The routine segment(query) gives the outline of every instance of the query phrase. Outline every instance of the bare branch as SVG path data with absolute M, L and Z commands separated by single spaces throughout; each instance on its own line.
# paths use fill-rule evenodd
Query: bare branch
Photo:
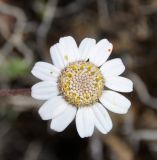
M 28 147 L 25 153 L 23 160 L 38 160 L 40 153 L 42 149 L 42 145 L 38 142 L 31 142 Z
M 103 144 L 99 135 L 98 136 L 98 132 L 97 132 L 91 137 L 89 145 L 90 148 L 89 148 L 92 158 L 91 156 L 92 160 L 98 160 L 96 159 L 103 160 Z
M 131 138 L 133 138 L 135 140 L 147 140 L 152 141 L 157 140 L 157 130 L 152 130 L 147 129 L 143 130 L 138 130 L 134 132 L 131 134 Z
M 134 83 L 134 87 L 137 93 L 139 98 L 140 98 L 141 102 L 142 102 L 147 105 L 153 108 L 153 109 L 157 109 L 157 98 L 150 95 L 145 84 L 139 76 L 135 73 L 129 73 L 130 80 L 131 78 Z
M 9 16 L 14 16 L 16 19 L 17 20 L 15 25 L 13 34 L 8 38 L 3 30 L 0 30 L 1 33 L 7 42 L 3 47 L 1 50 L 1 51 L 3 54 L 7 54 L 12 50 L 13 46 L 16 46 L 19 51 L 24 55 L 25 59 L 29 65 L 33 63 L 33 53 L 31 49 L 25 44 L 24 43 L 22 39 L 22 34 L 25 28 L 27 22 L 26 17 L 24 13 L 20 8 L 7 4 L 0 2 L 0 12 L 2 12 L 4 14 L 11 15 Z
M 43 17 L 42 21 L 37 31 L 37 37 L 38 45 L 40 52 L 45 50 L 46 48 L 46 37 L 50 28 L 55 15 L 56 8 L 57 2 L 57 0 L 49 0 L 47 3 L 47 4 L 44 11 L 45 11 Z

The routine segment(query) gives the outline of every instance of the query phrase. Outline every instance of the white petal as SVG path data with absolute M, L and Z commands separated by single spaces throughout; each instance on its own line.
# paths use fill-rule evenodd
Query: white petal
M 61 69 L 62 69 L 68 64 L 75 61 L 79 60 L 79 51 L 76 43 L 74 39 L 70 36 L 66 37 L 60 38 L 59 43 L 58 43 L 54 45 L 50 48 L 51 57 L 54 64 L 56 66 Z
M 66 109 L 69 107 L 67 103 L 66 102 L 62 104 L 57 106 L 52 113 L 52 118 L 54 118 L 59 115 L 63 113 L 65 110 Z
M 79 46 L 79 48 L 80 60 L 85 60 L 85 61 L 89 59 L 90 53 L 91 48 L 95 46 L 96 42 L 96 40 L 91 38 L 86 38 L 82 40 Z
M 105 107 L 111 111 L 116 113 L 123 114 L 127 113 L 128 110 L 131 104 L 129 100 L 125 97 L 120 94 L 113 91 L 105 90 L 107 91 L 104 91 L 102 95 L 99 100 L 100 100 L 100 101 Z
M 63 131 L 72 121 L 74 118 L 76 114 L 76 107 L 73 107 L 69 105 L 68 106 L 64 111 L 65 112 L 63 112 L 52 120 L 51 124 L 50 128 L 51 126 L 51 130 L 52 129 L 59 132 Z
M 52 81 L 53 82 L 49 81 L 43 81 L 38 83 L 34 85 L 33 84 L 31 91 L 32 91 L 31 94 L 32 97 L 40 100 L 46 100 L 58 95 L 59 93 L 57 83 Z
M 101 40 L 91 49 L 90 54 L 90 59 L 89 57 L 90 62 L 91 62 L 98 66 L 101 66 L 108 58 L 109 57 L 113 47 L 111 43 L 106 39 L 103 39 Z
M 95 125 L 97 128 L 99 130 L 103 133 L 105 134 L 109 132 L 112 128 L 112 122 L 110 117 L 107 111 L 100 103 L 96 103 L 92 108 L 93 109 L 94 117 L 94 121 Z
M 94 130 L 94 118 L 92 109 L 89 107 L 82 107 L 78 109 L 76 116 L 76 125 L 78 133 L 79 134 L 81 138 L 88 137 L 92 135 Z
M 50 48 L 50 53 L 52 60 L 53 64 L 58 68 L 63 69 L 65 66 L 64 57 L 64 53 L 61 49 L 59 45 L 59 43 L 58 43 L 54 45 Z
M 54 97 L 44 103 L 41 107 L 38 112 L 39 112 L 40 115 L 43 120 L 48 120 L 52 118 L 52 114 L 53 112 L 56 108 L 57 107 L 60 105 L 66 104 L 65 103 L 65 102 L 61 96 L 57 96 L 55 97 Z
M 121 92 L 132 92 L 133 90 L 133 82 L 130 80 L 126 78 L 118 76 L 114 76 L 116 77 L 107 77 L 105 80 L 105 86 L 113 90 Z
M 113 59 L 108 61 L 102 65 L 100 69 L 102 73 L 104 76 L 104 77 L 113 76 L 117 76 L 123 73 L 125 69 L 125 67 L 121 59 L 119 58 L 115 58 L 117 59 Z
M 76 43 L 73 37 L 69 36 L 61 38 L 60 38 L 59 42 L 60 46 L 64 51 L 64 60 L 67 61 L 69 62 L 67 63 L 69 63 L 79 60 L 79 51 Z
M 34 66 L 31 72 L 34 76 L 42 80 L 51 81 L 56 81 L 58 76 L 59 76 L 60 72 L 60 70 L 53 65 L 45 62 L 37 62 Z

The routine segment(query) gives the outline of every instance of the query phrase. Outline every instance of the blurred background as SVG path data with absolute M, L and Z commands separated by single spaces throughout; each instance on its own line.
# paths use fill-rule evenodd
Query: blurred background
M 157 0 L 0 0 L 0 97 L 0 160 L 157 160 Z M 80 139 L 76 131 L 74 122 L 62 133 L 56 133 L 49 129 L 49 122 L 42 121 L 38 114 L 38 109 L 43 102 L 35 100 L 30 97 L 30 90 L 24 90 L 24 93 L 14 96 L 4 94 L 4 89 L 30 88 L 38 80 L 30 74 L 31 69 L 35 62 L 40 60 L 43 61 L 51 62 L 49 51 L 50 46 L 57 42 L 61 36 L 66 36 L 69 35 L 73 36 L 79 44 L 82 39 L 86 37 L 92 37 L 98 40 L 105 38 L 112 42 L 114 47 L 111 58 L 118 57 L 122 58 L 127 68 L 125 75 L 134 81 L 134 92 L 127 95 L 132 102 L 132 107 L 126 115 L 119 115 L 110 113 L 114 126 L 111 132 L 107 135 L 103 135 L 96 131 L 91 138 Z

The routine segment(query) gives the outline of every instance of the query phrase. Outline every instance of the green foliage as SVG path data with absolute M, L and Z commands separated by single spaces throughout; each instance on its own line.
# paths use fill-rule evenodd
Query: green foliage
M 5 63 L 3 66 L 1 66 L 2 69 L 1 70 L 2 74 L 6 76 L 4 77 L 12 78 L 10 79 L 15 78 L 19 76 L 23 76 L 27 74 L 29 70 L 29 65 L 26 63 L 27 62 L 19 58 L 13 58 L 15 59 L 10 59 L 6 62 Z

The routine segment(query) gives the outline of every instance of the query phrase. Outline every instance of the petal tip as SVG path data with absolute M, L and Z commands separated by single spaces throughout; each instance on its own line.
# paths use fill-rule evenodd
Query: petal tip
M 41 107 L 38 111 L 38 113 L 40 116 L 42 120 L 48 120 L 46 116 L 41 109 Z
M 65 130 L 57 127 L 53 124 L 53 119 L 50 125 L 50 129 L 51 129 L 57 132 L 63 132 Z

